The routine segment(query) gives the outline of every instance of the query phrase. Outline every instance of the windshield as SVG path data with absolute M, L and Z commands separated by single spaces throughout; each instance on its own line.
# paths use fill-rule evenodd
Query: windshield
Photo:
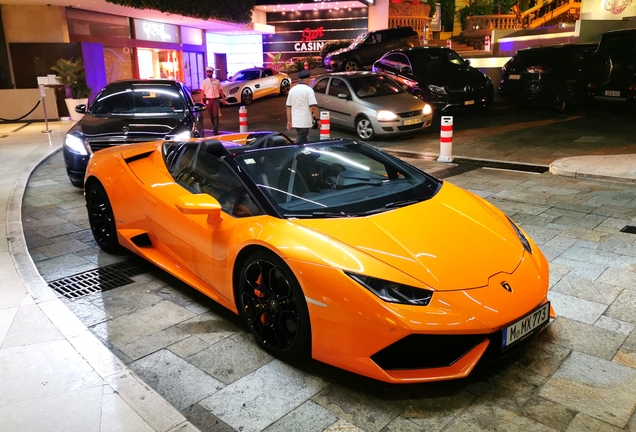
M 233 82 L 240 81 L 244 81 L 255 80 L 260 78 L 260 71 L 256 70 L 257 71 L 251 70 L 246 70 L 244 71 L 240 71 L 230 78 L 229 80 Z
M 440 51 L 433 51 L 410 56 L 410 60 L 413 67 L 414 74 L 427 77 L 444 77 L 456 70 L 457 70 L 457 66 L 465 66 L 466 62 L 457 54 L 448 50 L 442 50 Z
M 373 97 L 391 95 L 391 94 L 404 93 L 404 90 L 394 81 L 387 77 L 382 75 L 376 76 L 367 76 L 359 78 L 350 79 L 349 81 L 352 88 L 359 98 L 369 98 Z
M 354 142 L 319 144 L 300 146 L 290 146 L 252 151 L 236 156 L 235 160 L 252 179 L 279 213 L 289 218 L 320 217 L 343 217 L 364 216 L 415 203 L 428 199 L 435 195 L 441 185 L 440 181 L 369 146 Z
M 360 35 L 350 44 L 349 48 L 353 49 L 364 43 L 365 40 L 368 34 L 369 33 L 364 33 Z
M 98 97 L 91 108 L 91 113 L 96 116 L 105 115 L 119 115 L 124 116 L 131 115 L 135 116 L 144 115 L 169 114 L 176 112 L 184 112 L 185 108 L 184 100 L 181 94 L 173 87 L 145 86 L 147 87 L 126 88 L 114 88 L 104 90 Z

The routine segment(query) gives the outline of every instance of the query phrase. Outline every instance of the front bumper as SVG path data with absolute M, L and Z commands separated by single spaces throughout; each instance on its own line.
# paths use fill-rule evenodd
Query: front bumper
M 295 260 L 293 264 L 308 302 L 312 333 L 312 357 L 325 363 L 378 380 L 393 383 L 412 383 L 466 378 L 478 363 L 496 360 L 523 346 L 547 326 L 541 325 L 507 348 L 502 349 L 502 330 L 547 302 L 549 274 L 545 257 L 533 246 L 535 256 L 531 257 L 527 254 L 513 274 L 492 275 L 489 286 L 467 290 L 435 292 L 429 306 L 410 306 L 385 303 L 338 270 Z M 514 287 L 514 293 L 509 293 L 500 286 L 504 280 Z M 551 318 L 556 315 L 550 310 Z
M 379 121 L 374 118 L 371 119 L 371 123 L 373 127 L 374 131 L 377 135 L 387 135 L 411 133 L 423 130 L 431 126 L 432 122 L 432 115 L 422 116 L 404 118 L 400 118 L 393 121 Z
M 509 81 L 500 84 L 498 92 L 505 100 L 512 101 L 526 101 L 531 103 L 538 102 L 544 102 L 549 96 L 550 92 L 546 85 L 542 82 L 534 81 Z
M 82 155 L 69 150 L 65 147 L 63 147 L 63 155 L 67 174 L 72 184 L 77 187 L 83 187 L 86 172 L 90 155 Z

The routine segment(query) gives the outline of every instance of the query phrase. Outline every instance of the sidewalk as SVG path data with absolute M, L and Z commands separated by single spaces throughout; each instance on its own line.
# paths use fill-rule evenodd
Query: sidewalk
M 43 134 L 44 123 L 24 123 L 0 124 L 0 170 L 3 174 L 0 180 L 0 216 L 5 222 L 0 227 L 5 240 L 0 243 L 0 376 L 0 429 L 8 431 L 68 431 L 89 432 L 96 431 L 185 432 L 198 430 L 186 421 L 185 417 L 133 373 L 95 337 L 55 295 L 38 273 L 28 252 L 23 233 L 21 212 L 22 198 L 31 172 L 42 161 L 61 146 L 65 131 L 71 126 L 72 122 L 54 122 L 49 125 L 56 133 Z
M 570 177 L 632 182 L 636 182 L 636 154 L 626 154 L 624 155 L 588 156 L 571 157 L 558 159 L 550 164 L 550 171 L 552 174 Z

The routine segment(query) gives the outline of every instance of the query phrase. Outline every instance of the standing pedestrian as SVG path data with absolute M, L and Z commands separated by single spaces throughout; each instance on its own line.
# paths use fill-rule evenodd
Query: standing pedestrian
M 203 97 L 203 101 L 209 114 L 212 123 L 214 136 L 218 134 L 219 119 L 220 113 L 220 99 L 223 98 L 224 104 L 226 97 L 221 88 L 220 81 L 213 76 L 214 68 L 208 66 L 206 69 L 207 78 L 201 83 L 201 90 Z
M 287 128 L 290 132 L 293 127 L 297 132 L 296 144 L 302 144 L 307 142 L 307 137 L 310 129 L 313 125 L 312 114 L 315 119 L 319 117 L 316 100 L 313 89 L 309 87 L 306 80 L 310 75 L 310 70 L 302 70 L 298 75 L 300 80 L 298 84 L 290 89 L 286 103 Z

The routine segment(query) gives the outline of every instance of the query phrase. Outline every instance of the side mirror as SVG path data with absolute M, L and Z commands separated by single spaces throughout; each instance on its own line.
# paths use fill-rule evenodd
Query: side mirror
M 74 111 L 81 114 L 85 114 L 86 113 L 87 105 L 83 104 L 78 104 L 80 105 L 76 105 Z
M 206 105 L 202 103 L 195 103 L 193 107 L 194 111 L 197 112 L 201 112 L 206 110 Z
M 348 95 L 344 93 L 341 93 L 337 95 L 338 98 L 343 99 L 349 99 L 349 96 Z
M 465 65 L 468 66 L 471 64 L 470 60 L 468 59 L 465 60 Z
M 195 194 L 193 195 L 180 196 L 175 206 L 184 214 L 195 215 L 208 215 L 208 223 L 221 222 L 221 205 L 215 198 L 207 194 Z
M 400 73 L 405 74 L 412 74 L 412 71 L 410 67 L 403 67 L 400 69 Z

